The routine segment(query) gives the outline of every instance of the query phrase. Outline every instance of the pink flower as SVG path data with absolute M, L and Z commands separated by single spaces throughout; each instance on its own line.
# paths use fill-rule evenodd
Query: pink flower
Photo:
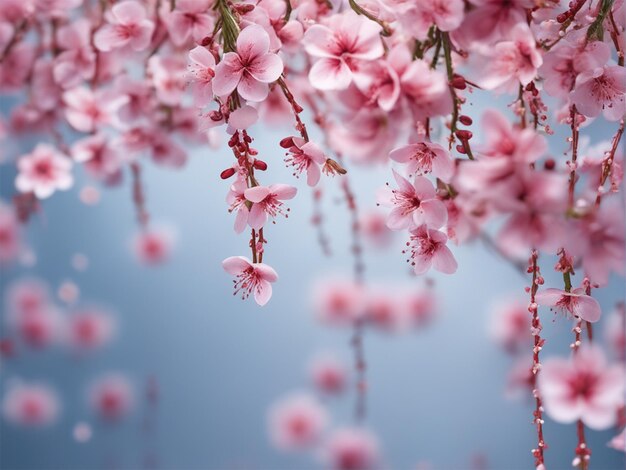
M 393 232 L 388 229 L 386 222 L 386 215 L 378 211 L 367 211 L 361 213 L 359 224 L 362 234 L 365 240 L 374 247 L 381 249 L 390 245 L 393 239 Z
M 106 16 L 108 23 L 101 27 L 94 35 L 94 43 L 96 48 L 102 51 L 109 51 L 126 47 L 128 46 L 135 51 L 141 51 L 145 49 L 149 46 L 155 26 L 153 22 L 147 17 L 147 13 L 144 6 L 138 2 L 133 0 L 126 0 L 112 6 L 110 11 L 107 11 Z
M 310 369 L 311 380 L 316 389 L 324 393 L 333 395 L 341 393 L 345 388 L 347 384 L 347 378 L 348 374 L 345 366 L 339 360 L 332 356 L 325 355 L 316 358 L 312 363 Z
M 251 25 L 242 30 L 237 39 L 237 52 L 226 52 L 216 68 L 213 83 L 213 92 L 219 96 L 229 95 L 236 89 L 244 100 L 257 102 L 262 101 L 267 97 L 269 88 L 268 84 L 277 80 L 283 72 L 283 63 L 279 56 L 269 51 L 270 40 L 268 34 L 261 26 Z
M 268 265 L 263 263 L 251 263 L 247 258 L 240 256 L 235 256 L 225 259 L 222 263 L 224 270 L 235 277 L 234 284 L 234 295 L 241 293 L 241 299 L 247 299 L 252 292 L 256 303 L 261 306 L 265 305 L 270 299 L 272 295 L 272 283 L 278 280 L 278 276 L 275 270 Z
M 363 301 L 364 295 L 362 287 L 351 281 L 340 279 L 324 282 L 317 285 L 314 290 L 314 301 L 316 314 L 322 323 L 329 325 L 336 326 L 349 326 L 354 325 L 354 322 L 363 316 Z
M 418 39 L 426 39 L 426 34 L 428 30 L 432 25 L 436 25 L 439 30 L 444 31 L 452 31 L 459 27 L 464 17 L 465 3 L 461 0 L 433 0 L 426 2 L 416 2 L 415 7 L 408 10 L 405 15 L 399 15 L 400 22 L 410 28 L 424 33 L 418 36 Z M 415 24 L 408 26 L 409 21 Z
M 306 171 L 307 177 L 307 184 L 314 187 L 319 181 L 321 174 L 320 165 L 324 165 L 327 159 L 322 150 L 318 145 L 313 142 L 305 142 L 305 140 L 299 137 L 289 137 L 281 141 L 281 146 L 288 149 L 288 153 L 285 162 L 294 168 L 294 177 Z
M 148 65 L 148 72 L 151 76 L 153 84 L 156 90 L 157 99 L 163 104 L 171 106 L 178 106 L 182 99 L 187 84 L 185 60 L 181 57 L 172 55 L 167 56 L 157 55 L 150 58 Z
M 407 169 L 410 174 L 417 174 L 419 175 L 431 173 L 444 181 L 449 182 L 454 172 L 454 162 L 449 152 L 440 145 L 432 142 L 419 142 L 400 147 L 394 150 L 389 154 L 389 158 L 397 162 L 407 164 Z
M 560 358 L 550 359 L 545 362 L 538 376 L 538 382 L 539 392 L 543 400 L 546 412 L 555 421 L 563 423 L 572 423 L 580 419 L 589 427 L 595 430 L 607 429 L 615 423 L 618 409 L 624 403 L 624 373 L 620 365 L 609 366 L 602 351 L 597 346 L 583 346 L 569 360 Z
M 513 353 L 521 350 L 529 345 L 531 340 L 530 330 L 531 326 L 531 317 L 527 305 L 520 302 L 512 301 L 498 303 L 492 311 L 492 317 L 489 324 L 490 334 L 493 339 L 508 352 Z
M 33 384 L 18 384 L 9 388 L 4 397 L 2 403 L 2 410 L 6 419 L 14 424 L 22 426 L 39 427 L 50 425 L 55 421 L 59 413 L 60 404 L 56 394 L 51 388 L 45 385 Z
M 548 288 L 537 293 L 536 297 L 536 301 L 538 305 L 553 307 L 556 310 L 590 322 L 597 322 L 601 315 L 601 309 L 597 300 L 590 296 L 585 294 L 584 289 L 580 288 L 574 289 L 570 292 L 565 291 L 553 288 Z
M 96 380 L 91 386 L 88 393 L 89 403 L 96 414 L 101 418 L 107 421 L 118 421 L 129 413 L 132 409 L 134 402 L 134 392 L 133 387 L 130 381 L 126 376 L 116 373 L 110 373 Z
M 39 198 L 42 199 L 49 197 L 57 190 L 67 190 L 73 185 L 73 178 L 70 171 L 72 166 L 71 160 L 57 151 L 54 147 L 46 144 L 38 144 L 35 148 L 32 153 L 20 157 L 17 163 L 19 172 L 15 182 L 16 187 L 21 193 L 32 192 Z
M 96 55 L 91 46 L 90 41 L 90 36 L 91 26 L 89 20 L 82 18 L 60 29 L 57 34 L 57 44 L 63 51 L 56 58 L 54 62 L 53 76 L 57 84 L 66 89 L 76 87 L 84 80 L 89 80 L 93 78 L 96 70 Z
M 213 97 L 212 82 L 215 75 L 215 69 L 216 65 L 214 56 L 208 49 L 202 46 L 197 46 L 189 52 L 189 64 L 188 68 L 192 86 L 195 107 L 203 107 L 210 103 Z
M 201 41 L 204 37 L 208 36 L 213 29 L 215 23 L 209 13 L 211 4 L 211 0 L 177 0 L 173 10 L 165 15 L 164 20 L 170 37 L 173 43 L 178 46 L 182 46 L 191 38 L 195 41 Z
M 448 84 L 448 80 L 442 72 L 431 69 L 425 61 L 421 60 L 412 61 L 404 71 L 400 77 L 401 89 L 408 100 L 409 106 L 416 120 L 421 120 L 437 116 L 444 116 L 452 112 L 453 106 Z
M 392 208 L 387 220 L 387 226 L 392 230 L 401 230 L 407 228 L 414 228 L 424 224 L 436 229 L 441 227 L 447 222 L 447 213 L 445 205 L 441 200 L 437 199 L 435 189 L 429 180 L 421 176 L 415 176 L 413 184 L 393 170 L 395 179 L 399 187 L 395 189 L 384 188 L 379 194 L 379 203 Z
M 499 42 L 493 47 L 487 48 L 485 52 L 485 60 L 480 63 L 485 67 L 481 72 L 480 85 L 489 90 L 498 88 L 511 89 L 520 85 L 526 85 L 534 79 L 538 69 L 542 64 L 542 56 L 536 48 L 535 41 L 531 31 L 525 23 L 520 23 L 511 30 L 509 35 L 510 39 Z
M 66 105 L 65 113 L 69 124 L 77 130 L 83 132 L 93 132 L 101 126 L 114 123 L 116 117 L 116 113 L 129 99 L 125 96 L 112 97 L 102 89 L 95 92 L 86 87 L 79 87 L 68 91 L 63 94 L 63 99 Z
M 422 328 L 430 324 L 435 319 L 437 311 L 436 308 L 436 301 L 435 297 L 431 291 L 427 290 L 420 291 L 420 290 L 411 289 L 400 297 L 400 304 L 406 318 L 411 326 L 418 328 Z
M 280 214 L 287 215 L 284 211 L 282 201 L 292 199 L 296 194 L 297 190 L 295 187 L 283 184 L 275 184 L 268 186 L 257 186 L 245 190 L 244 194 L 247 200 L 253 203 L 249 216 L 248 222 L 250 226 L 255 229 L 259 229 L 263 227 L 267 221 L 269 216 L 273 218 Z
M 570 96 L 571 100 L 581 114 L 590 117 L 596 117 L 602 113 L 608 121 L 617 121 L 623 118 L 626 111 L 626 71 L 622 66 L 607 66 L 584 72 L 577 76 L 575 87 Z
M 349 10 L 341 14 L 336 14 L 329 18 L 327 25 L 317 24 L 310 27 L 306 32 L 303 39 L 305 49 L 311 56 L 320 58 L 311 68 L 309 75 L 310 82 L 316 88 L 324 90 L 339 90 L 346 89 L 351 83 L 361 61 L 371 61 L 380 58 L 384 52 L 382 41 L 380 37 L 381 27 L 376 23 Z
M 166 262 L 171 256 L 175 240 L 174 234 L 169 230 L 162 228 L 157 229 L 151 229 L 142 231 L 135 236 L 133 243 L 134 253 L 140 262 L 147 265 L 157 265 Z
M 369 292 L 364 303 L 364 318 L 368 324 L 386 332 L 396 332 L 404 328 L 406 324 L 403 310 L 397 297 L 389 292 L 377 289 Z
M 374 435 L 365 430 L 357 428 L 344 428 L 336 431 L 329 437 L 323 449 L 323 454 L 329 468 L 336 470 L 372 470 L 379 467 L 380 463 L 379 449 L 377 440 Z
M 5 204 L 0 199 L 0 267 L 13 261 L 17 258 L 21 246 L 20 237 L 20 229 L 19 222 L 13 209 L 9 206 Z
M 269 412 L 269 427 L 271 440 L 276 447 L 287 450 L 299 450 L 309 448 L 318 442 L 328 421 L 328 414 L 315 398 L 307 394 L 297 394 L 284 399 L 274 405 Z
M 38 312 L 47 308 L 50 303 L 50 298 L 48 286 L 37 278 L 26 278 L 17 280 L 10 284 L 5 293 L 5 299 L 6 309 L 9 314 L 24 315 Z
M 9 318 L 10 324 L 25 343 L 34 348 L 44 348 L 58 341 L 62 332 L 63 323 L 63 319 L 54 306 L 45 306 L 44 308 L 27 313 L 23 312 L 21 314 L 16 312 Z
M 68 318 L 67 337 L 69 344 L 78 349 L 83 350 L 93 350 L 101 347 L 110 341 L 114 333 L 114 323 L 111 315 L 101 309 L 93 308 L 77 310 Z
M 414 270 L 415 274 L 423 274 L 432 267 L 436 270 L 446 274 L 451 274 L 457 271 L 457 263 L 452 253 L 446 245 L 447 237 L 444 233 L 437 230 L 429 229 L 426 225 L 422 225 L 410 231 L 410 239 L 407 250 L 410 256 L 409 261 Z

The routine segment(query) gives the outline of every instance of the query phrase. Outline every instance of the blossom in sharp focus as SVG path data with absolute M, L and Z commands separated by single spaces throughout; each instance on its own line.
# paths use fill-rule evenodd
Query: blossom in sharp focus
M 262 101 L 267 97 L 269 90 L 268 84 L 278 80 L 283 70 L 283 63 L 278 55 L 269 51 L 270 43 L 269 35 L 261 26 L 253 25 L 243 29 L 237 39 L 237 52 L 227 52 L 215 69 L 215 76 L 213 80 L 213 92 L 219 96 L 225 96 L 230 94 L 236 89 L 241 96 L 246 100 L 257 102 Z
M 312 395 L 302 393 L 288 397 L 273 405 L 269 413 L 269 429 L 271 440 L 276 447 L 287 450 L 297 450 L 310 448 L 318 442 L 329 420 L 328 414 L 323 406 Z
M 196 107 L 203 107 L 210 103 L 213 97 L 212 81 L 215 75 L 215 69 L 216 65 L 215 58 L 211 52 L 206 48 L 202 46 L 197 46 L 189 52 L 188 77 L 191 81 L 191 85 L 194 98 L 194 103 Z
M 597 322 L 601 315 L 601 309 L 597 300 L 590 296 L 585 294 L 584 289 L 580 288 L 574 289 L 570 292 L 554 288 L 549 288 L 539 291 L 536 295 L 536 304 L 544 306 L 548 306 L 558 311 L 589 322 Z
M 414 270 L 415 274 L 423 274 L 431 268 L 446 274 L 451 274 L 456 272 L 458 265 L 451 251 L 446 245 L 447 237 L 443 232 L 429 228 L 425 225 L 422 225 L 410 231 L 410 239 L 406 251 L 409 255 L 409 262 Z
M 418 142 L 394 149 L 389 155 L 389 158 L 399 163 L 407 164 L 407 170 L 409 174 L 421 175 L 430 173 L 446 182 L 450 180 L 454 172 L 454 161 L 448 151 L 438 144 L 430 142 Z
M 272 295 L 272 283 L 278 280 L 278 276 L 275 270 L 267 264 L 261 263 L 253 263 L 243 256 L 234 256 L 225 259 L 222 263 L 224 270 L 235 277 L 234 284 L 234 295 L 241 294 L 241 299 L 247 299 L 252 293 L 257 304 L 261 306 L 265 305 L 270 299 Z
M 618 364 L 612 365 L 608 364 L 602 351 L 596 346 L 583 345 L 570 359 L 556 358 L 546 360 L 543 364 L 541 372 L 538 376 L 538 386 L 547 414 L 557 422 L 566 423 L 572 423 L 581 419 L 585 425 L 595 430 L 609 429 L 616 421 L 618 408 L 624 404 L 624 398 L 625 378 L 623 368 Z
M 626 70 L 622 66 L 607 66 L 584 72 L 578 75 L 574 89 L 570 94 L 570 98 L 578 111 L 587 117 L 595 117 L 601 114 L 609 121 L 618 121 L 623 118 L 626 111 Z
M 283 208 L 284 205 L 282 201 L 291 199 L 296 196 L 297 188 L 284 184 L 274 184 L 269 186 L 256 186 L 245 190 L 244 194 L 246 199 L 253 203 L 248 220 L 250 227 L 257 229 L 263 228 L 269 217 L 275 218 L 279 214 L 287 216 L 288 209 Z
M 297 137 L 289 137 L 282 140 L 280 145 L 288 150 L 287 157 L 284 161 L 294 169 L 294 176 L 298 176 L 306 171 L 307 179 L 308 186 L 315 186 L 319 182 L 321 175 L 321 171 L 320 167 L 323 166 L 327 159 L 323 151 L 318 145 L 313 142 L 306 142 L 303 138 Z
M 47 144 L 38 144 L 32 152 L 19 158 L 17 164 L 19 172 L 15 182 L 16 188 L 22 193 L 33 192 L 35 196 L 41 199 L 49 197 L 57 190 L 67 190 L 73 185 L 73 177 L 71 173 L 72 162 L 68 157 L 62 154 L 53 147 Z
M 126 47 L 130 47 L 133 51 L 141 51 L 145 49 L 149 46 L 155 26 L 153 21 L 148 18 L 145 7 L 139 2 L 132 0 L 126 0 L 112 6 L 110 10 L 106 12 L 107 23 L 96 32 L 93 39 L 95 47 L 102 51 L 109 51 Z

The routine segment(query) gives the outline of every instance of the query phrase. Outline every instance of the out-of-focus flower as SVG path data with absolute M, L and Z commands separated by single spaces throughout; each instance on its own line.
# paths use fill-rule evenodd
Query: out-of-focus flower
M 272 442 L 279 448 L 289 450 L 299 450 L 309 448 L 318 443 L 322 433 L 329 419 L 326 411 L 315 398 L 307 394 L 297 394 L 281 400 L 272 407 L 269 413 L 269 429 Z
M 51 425 L 56 419 L 60 410 L 60 404 L 56 394 L 49 386 L 41 384 L 23 384 L 21 383 L 11 386 L 4 396 L 2 403 L 2 409 L 4 417 L 9 421 L 16 425 L 33 427 L 41 427 Z

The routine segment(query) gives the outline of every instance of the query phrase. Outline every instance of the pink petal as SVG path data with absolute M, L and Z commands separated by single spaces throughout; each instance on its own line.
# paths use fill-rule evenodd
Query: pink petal
M 131 39 L 130 44 L 133 50 L 137 51 L 141 51 L 147 48 L 150 44 L 154 28 L 154 24 L 150 20 L 145 20 L 139 27 L 138 31 L 135 36 Z
M 214 69 L 216 64 L 215 59 L 213 55 L 209 50 L 202 46 L 197 46 L 189 52 L 189 58 L 195 63 L 204 67 L 208 69 Z
M 397 148 L 391 151 L 389 155 L 389 158 L 399 163 L 407 163 L 411 158 L 415 152 L 415 145 L 412 144 Z
M 244 204 L 237 212 L 234 225 L 234 229 L 236 233 L 242 233 L 246 227 L 248 223 L 249 211 L 248 209 Z
M 559 300 L 563 297 L 564 291 L 557 289 L 553 288 L 549 288 L 538 292 L 535 297 L 536 303 L 543 306 L 555 306 Z
M 413 185 L 415 193 L 419 199 L 423 200 L 426 199 L 431 199 L 435 197 L 436 193 L 435 189 L 430 181 L 426 178 L 422 176 L 415 176 Z
M 264 101 L 270 91 L 268 85 L 257 80 L 247 72 L 244 73 L 237 87 L 237 90 L 243 99 L 250 101 L 257 102 Z
M 387 227 L 391 230 L 397 231 L 402 230 L 406 228 L 410 225 L 411 219 L 411 215 L 406 215 L 401 208 L 395 208 L 390 211 L 386 223 Z
M 440 228 L 446 224 L 448 216 L 447 209 L 444 203 L 437 199 L 433 199 L 421 202 L 421 204 L 424 214 L 424 222 L 431 228 L 436 229 Z M 415 225 L 421 225 L 417 221 Z
M 258 203 L 264 200 L 270 193 L 270 189 L 265 186 L 257 186 L 252 188 L 246 189 L 244 192 L 245 198 L 251 202 Z
M 275 81 L 279 78 L 283 71 L 283 63 L 281 58 L 277 54 L 267 53 L 258 57 L 253 63 L 248 66 L 247 71 L 257 80 L 264 83 L 270 83 Z
M 332 47 L 335 43 L 334 34 L 328 27 L 318 24 L 310 27 L 306 32 L 303 39 L 304 45 L 306 52 L 315 57 L 333 58 L 337 56 L 333 52 Z
M 94 45 L 98 50 L 107 52 L 113 49 L 121 47 L 128 43 L 129 39 L 119 34 L 118 27 L 114 25 L 106 24 L 97 31 L 94 36 Z
M 283 184 L 274 184 L 269 187 L 272 194 L 274 194 L 278 199 L 283 200 L 287 200 L 291 199 L 295 196 L 297 192 L 297 188 L 289 185 Z
M 456 272 L 458 266 L 456 261 L 452 253 L 448 247 L 442 244 L 435 252 L 433 256 L 433 265 L 434 269 L 443 273 L 447 274 L 451 274 Z
M 573 314 L 578 316 L 582 319 L 589 322 L 596 322 L 600 319 L 601 313 L 601 308 L 597 300 L 590 296 L 586 295 L 582 295 L 577 298 L 573 308 Z
M 442 149 L 443 150 L 435 150 L 435 157 L 432 161 L 432 174 L 437 177 L 441 179 L 445 182 L 449 182 L 452 177 L 454 173 L 455 166 L 454 162 L 452 158 L 448 152 Z
M 240 256 L 234 256 L 226 259 L 222 262 L 223 269 L 228 273 L 232 275 L 237 275 L 244 271 L 253 265 L 250 262 L 246 257 Z
M 138 23 L 146 18 L 146 10 L 141 4 L 135 1 L 130 0 L 128 1 L 124 1 L 116 4 L 112 7 L 111 11 L 116 20 L 123 24 L 129 24 Z
M 274 269 L 270 266 L 266 264 L 262 263 L 255 264 L 255 269 L 260 273 L 262 278 L 270 282 L 274 282 L 278 280 L 278 275 Z
M 393 175 L 395 180 L 398 185 L 399 189 L 402 193 L 414 194 L 415 190 L 414 186 L 404 177 L 394 170 L 392 170 Z
M 258 111 L 251 106 L 247 105 L 237 109 L 230 114 L 228 122 L 229 126 L 235 129 L 246 129 L 256 123 L 258 119 Z
M 236 53 L 230 52 L 224 55 L 221 62 L 216 67 L 215 72 L 215 76 L 212 81 L 213 89 L 214 93 L 219 96 L 224 96 L 229 95 L 236 89 L 238 84 L 242 77 L 243 71 L 239 57 Z
M 248 63 L 254 58 L 265 54 L 269 51 L 270 39 L 268 34 L 263 27 L 253 24 L 243 29 L 240 33 L 237 39 L 237 52 L 244 63 Z
M 263 227 L 267 221 L 268 217 L 267 214 L 261 205 L 255 203 L 252 207 L 248 220 L 250 227 L 254 229 L 259 229 Z
M 316 163 L 312 162 L 308 165 L 307 170 L 307 185 L 311 187 L 316 186 L 319 181 L 321 176 L 321 172 L 319 167 Z
M 269 282 L 265 280 L 261 280 L 256 288 L 254 293 L 254 297 L 256 302 L 259 306 L 264 306 L 270 299 L 272 295 L 272 286 Z
M 336 59 L 328 59 L 324 58 L 317 61 L 311 68 L 309 75 L 309 80 L 314 87 L 323 90 L 342 90 L 347 88 L 350 84 L 352 80 L 352 73 L 348 67 L 343 61 Z

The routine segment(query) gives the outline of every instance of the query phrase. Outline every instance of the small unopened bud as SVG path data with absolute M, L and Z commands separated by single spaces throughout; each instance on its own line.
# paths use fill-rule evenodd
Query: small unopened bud
M 466 150 L 464 146 L 462 145 L 456 145 L 456 149 L 458 153 L 462 154 L 466 154 Z
M 473 122 L 473 121 L 469 116 L 463 115 L 459 117 L 459 121 L 463 124 L 468 126 L 472 124 Z
M 295 145 L 293 139 L 293 137 L 286 137 L 281 140 L 279 145 L 283 148 L 287 149 Z
M 213 41 L 213 37 L 211 36 L 207 36 L 203 38 L 200 44 L 205 47 L 210 45 Z
M 466 87 L 466 82 L 464 78 L 460 75 L 454 75 L 450 83 L 456 89 L 460 90 L 464 90 Z
M 554 159 L 547 159 L 544 163 L 544 169 L 548 170 L 552 170 L 555 168 L 556 164 Z
M 261 160 L 255 160 L 253 164 L 253 167 L 258 170 L 263 171 L 267 170 L 268 165 L 267 164 L 267 163 Z
M 231 177 L 235 174 L 235 169 L 231 167 L 221 172 L 220 177 L 221 179 L 225 180 Z
M 463 130 L 457 130 L 455 134 L 459 139 L 463 141 L 467 141 L 471 139 L 473 137 L 473 133 L 471 131 Z

